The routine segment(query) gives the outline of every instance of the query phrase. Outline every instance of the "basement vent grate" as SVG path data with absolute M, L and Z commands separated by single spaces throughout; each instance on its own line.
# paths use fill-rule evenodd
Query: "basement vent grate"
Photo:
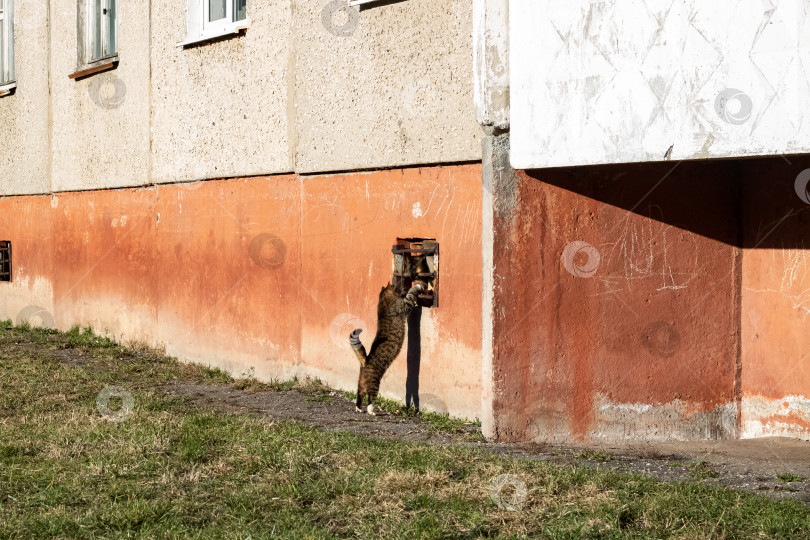
M 428 283 L 428 290 L 419 294 L 418 305 L 425 307 L 438 307 L 439 277 L 439 244 L 434 239 L 426 238 L 397 238 L 396 243 L 392 248 L 393 258 L 393 285 L 403 294 L 409 290 L 416 278 Z
M 11 282 L 11 241 L 0 241 L 0 281 L 5 282 Z

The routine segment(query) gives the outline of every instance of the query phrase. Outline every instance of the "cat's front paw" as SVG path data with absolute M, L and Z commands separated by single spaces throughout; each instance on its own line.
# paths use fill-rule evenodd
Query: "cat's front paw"
M 417 290 L 424 291 L 428 289 L 428 285 L 425 281 L 417 280 L 413 282 L 413 287 L 417 289 Z
M 374 411 L 373 405 L 369 404 L 367 410 L 368 414 L 372 416 L 376 416 L 376 414 Z
M 361 413 L 363 412 L 360 408 L 356 406 L 355 409 L 355 410 L 357 413 Z

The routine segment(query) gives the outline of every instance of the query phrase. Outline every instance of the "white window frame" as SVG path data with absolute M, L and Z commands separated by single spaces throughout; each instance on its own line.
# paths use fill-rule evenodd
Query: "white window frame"
M 7 94 L 16 86 L 15 81 L 14 42 L 14 0 L 0 0 L 0 26 L 2 26 L 2 42 L 0 42 L 0 96 Z
M 180 47 L 200 43 L 215 38 L 237 33 L 249 27 L 249 20 L 246 13 L 245 19 L 234 20 L 236 14 L 235 5 L 238 0 L 227 0 L 226 7 L 226 14 L 224 18 L 213 22 L 209 22 L 209 0 L 188 0 L 187 40 L 176 44 Z
M 87 27 L 86 38 L 87 63 L 92 63 L 118 56 L 118 0 L 101 0 L 102 8 L 106 13 L 102 13 L 100 20 L 98 21 L 99 29 L 99 34 L 101 41 L 100 47 L 101 53 L 97 58 L 92 55 L 95 49 L 93 39 L 95 35 L 95 29 L 96 23 L 92 7 L 94 0 L 86 0 Z M 112 50 L 108 41 L 109 32 L 110 29 L 115 33 L 115 48 Z M 111 6 L 114 6 L 115 19 L 111 21 Z

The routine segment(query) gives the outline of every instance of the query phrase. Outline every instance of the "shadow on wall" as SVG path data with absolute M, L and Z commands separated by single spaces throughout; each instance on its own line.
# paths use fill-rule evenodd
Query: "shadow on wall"
M 410 407 L 412 402 L 416 410 L 420 410 L 419 389 L 419 376 L 421 360 L 421 324 L 422 306 L 416 306 L 409 314 L 407 322 L 408 329 L 407 346 L 407 370 L 405 399 L 406 407 Z
M 788 157 L 728 160 L 668 162 L 561 168 L 525 171 L 528 177 L 670 226 L 713 239 L 731 246 L 747 249 L 804 249 L 806 232 L 810 222 L 810 156 Z M 602 225 L 608 227 L 616 226 L 615 219 Z
M 805 245 L 810 207 L 806 186 L 810 181 L 810 157 L 624 164 L 522 171 L 515 194 L 511 218 L 495 220 L 495 277 L 494 362 L 496 432 L 503 440 L 600 439 L 730 438 L 738 435 L 740 400 L 753 393 L 771 396 L 806 393 L 808 376 L 801 366 L 789 371 L 806 352 L 807 321 L 801 309 L 810 304 L 810 256 Z M 771 381 L 752 371 L 751 366 L 764 365 L 771 372 L 782 363 L 788 367 Z

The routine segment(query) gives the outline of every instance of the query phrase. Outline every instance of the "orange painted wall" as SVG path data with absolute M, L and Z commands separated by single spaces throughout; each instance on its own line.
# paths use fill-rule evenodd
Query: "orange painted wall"
M 810 157 L 638 164 L 520 171 L 513 204 L 506 207 L 495 225 L 494 381 L 495 433 L 505 440 L 653 440 L 752 437 L 782 435 L 810 439 L 810 244 L 810 196 L 796 194 L 797 175 L 810 169 Z
M 368 328 L 362 339 L 370 344 L 376 325 L 375 301 L 379 290 L 391 277 L 391 246 L 397 236 L 430 236 L 440 241 L 440 308 L 423 310 L 420 394 L 428 406 L 471 418 L 480 415 L 481 257 L 481 165 L 464 165 L 403 169 L 331 176 L 280 176 L 233 179 L 151 187 L 0 199 L 0 238 L 13 240 L 14 283 L 0 285 L 0 317 L 15 319 L 28 305 L 39 305 L 61 330 L 76 324 L 89 325 L 122 341 L 134 340 L 160 346 L 179 358 L 222 366 L 237 375 L 250 372 L 263 379 L 312 375 L 353 391 L 359 366 L 344 340 L 356 323 Z M 383 394 L 403 399 L 406 373 L 405 349 L 384 379 Z
M 735 245 L 739 229 L 733 170 L 720 161 L 712 164 L 683 162 L 552 169 L 519 172 L 513 206 L 504 209 L 495 227 L 495 297 L 493 342 L 495 433 L 504 440 L 564 441 L 569 440 L 651 440 L 729 438 L 736 437 L 740 251 Z
M 745 196 L 743 211 L 745 226 L 744 233 L 743 292 L 741 316 L 742 350 L 742 435 L 746 437 L 773 435 L 798 436 L 810 440 L 810 250 L 810 205 L 799 197 L 796 191 L 796 179 L 801 171 L 810 169 L 810 158 L 789 157 L 745 161 L 744 174 Z

